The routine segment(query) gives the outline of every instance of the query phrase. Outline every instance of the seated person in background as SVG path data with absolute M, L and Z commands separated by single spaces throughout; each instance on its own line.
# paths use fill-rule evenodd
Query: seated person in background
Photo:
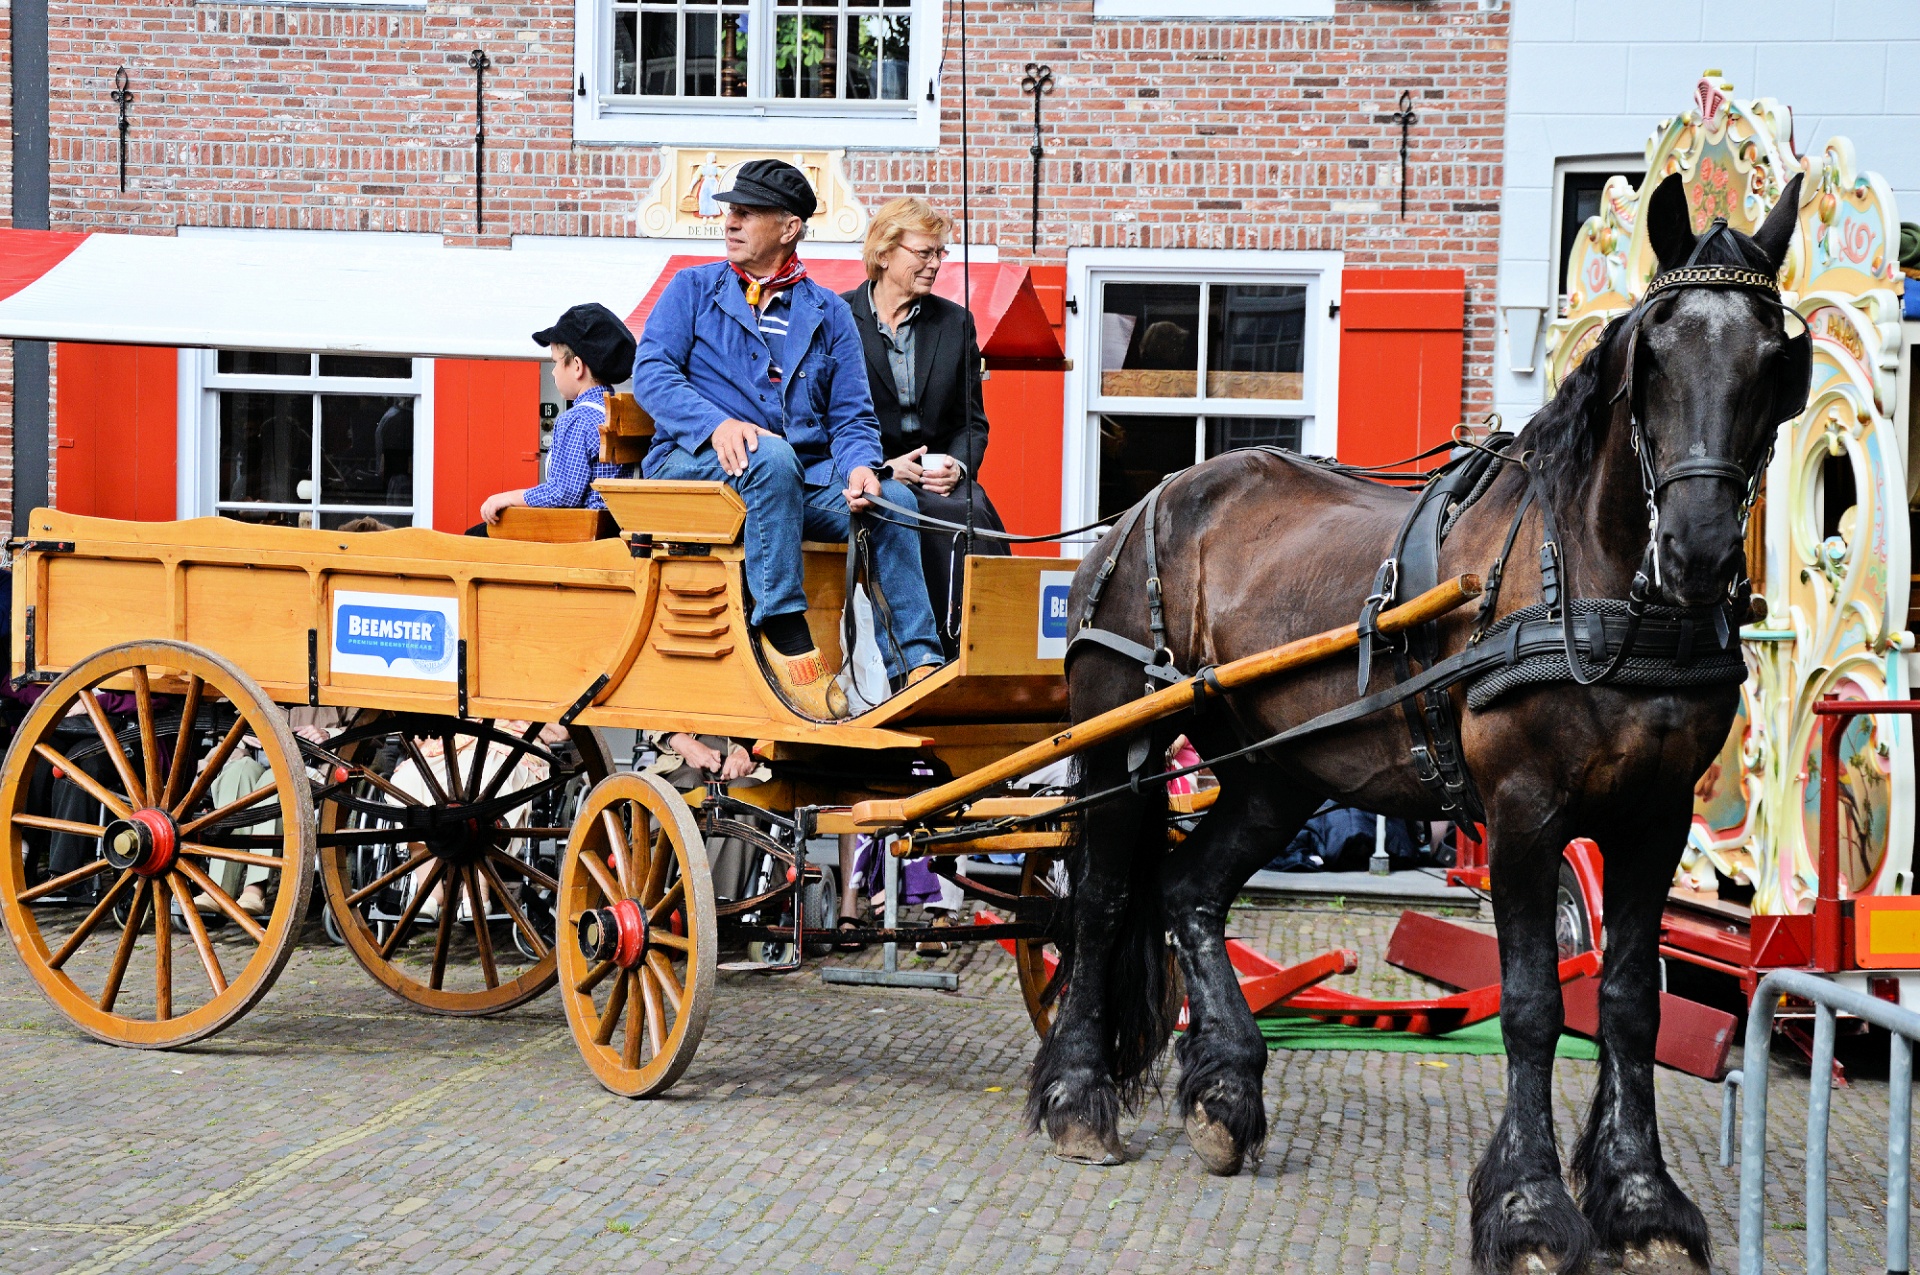
M 635 394 L 655 422 L 656 436 L 642 468 L 650 479 L 717 480 L 733 485 L 746 503 L 745 568 L 765 660 L 779 691 L 797 711 L 820 721 L 848 716 L 848 699 L 809 633 L 803 579 L 802 540 L 847 541 L 851 514 L 868 508 L 871 495 L 908 505 L 908 488 L 879 478 L 883 458 L 859 338 L 845 302 L 810 279 L 795 252 L 818 201 L 804 174 L 780 160 L 751 160 L 741 165 L 732 187 L 714 196 L 726 205 L 726 261 L 683 269 L 667 284 L 646 323 L 635 369 Z M 879 643 L 895 687 L 920 681 L 944 661 L 913 530 L 878 521 L 871 529 L 876 581 L 892 612 L 893 640 Z
M 595 479 L 633 477 L 633 466 L 600 462 L 600 427 L 607 418 L 606 397 L 611 388 L 632 375 L 635 343 L 625 324 L 607 308 L 594 302 L 570 307 L 552 327 L 532 335 L 535 342 L 548 347 L 554 362 L 554 382 L 562 396 L 572 400 L 572 406 L 558 418 L 554 431 L 546 480 L 533 487 L 496 493 L 485 500 L 481 508 L 483 523 L 467 534 L 486 535 L 486 524 L 498 523 L 503 508 L 512 507 L 606 509 L 605 501 L 590 486 Z
M 966 525 L 970 501 L 974 527 L 1003 532 L 1003 523 L 977 480 L 989 437 L 980 379 L 980 357 L 972 314 L 962 305 L 931 294 L 946 254 L 950 220 L 920 197 L 902 197 L 883 205 L 869 225 L 862 254 L 869 282 L 844 294 L 858 326 L 883 447 L 895 477 L 911 487 L 923 515 Z M 967 550 L 965 533 L 930 526 L 920 533 L 920 553 L 927 585 L 949 660 L 957 655 L 963 561 Z M 970 552 L 1005 556 L 1010 550 L 1004 541 L 978 537 Z
M 649 732 L 647 737 L 660 754 L 647 771 L 659 775 L 682 793 L 714 784 L 728 786 L 744 780 L 747 787 L 770 778 L 770 772 L 762 769 L 745 741 L 683 732 Z M 753 865 L 748 842 L 737 836 L 711 836 L 705 841 L 717 900 L 726 903 L 745 897 L 749 891 L 748 872 Z

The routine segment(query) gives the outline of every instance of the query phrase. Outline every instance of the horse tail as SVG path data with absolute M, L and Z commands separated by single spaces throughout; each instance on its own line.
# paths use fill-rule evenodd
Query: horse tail
M 1122 1111 L 1136 1112 L 1147 1095 L 1158 1088 L 1159 1067 L 1177 1015 L 1181 994 L 1170 973 L 1159 869 L 1165 855 L 1167 798 L 1162 784 L 1091 807 L 1073 826 L 1073 838 L 1066 851 L 1072 885 L 1071 905 L 1076 912 L 1095 906 L 1112 919 L 1109 927 L 1088 927 L 1084 914 L 1062 930 L 1078 937 L 1099 932 L 1101 951 L 1090 950 L 1077 941 L 1060 941 L 1061 960 L 1044 996 L 1058 999 L 1075 976 L 1097 960 L 1103 1039 L 1095 1042 L 1061 1030 L 1062 1018 L 1056 1014 L 1054 1030 L 1042 1041 L 1032 1068 L 1027 1107 L 1028 1126 L 1058 1139 L 1072 1122 L 1111 1133 Z M 1095 775 L 1115 768 L 1077 763 L 1073 791 L 1081 797 L 1097 786 Z M 1094 1084 L 1059 1084 L 1067 1076 L 1098 1071 Z
M 1156 783 L 1138 799 L 1140 827 L 1128 848 L 1126 899 L 1106 981 L 1106 1017 L 1110 1027 L 1115 1080 L 1124 1108 L 1131 1113 L 1159 1084 L 1161 1062 L 1173 1032 L 1182 999 L 1181 986 L 1169 954 L 1161 872 L 1166 857 L 1169 806 L 1165 785 Z

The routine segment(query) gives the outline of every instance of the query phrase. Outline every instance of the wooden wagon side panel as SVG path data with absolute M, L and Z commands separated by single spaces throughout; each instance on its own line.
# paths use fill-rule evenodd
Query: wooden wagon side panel
M 477 638 L 469 669 L 471 693 L 484 700 L 530 700 L 566 704 L 578 696 L 617 659 L 619 641 L 636 607 L 632 590 L 482 581 L 475 586 L 475 619 Z
M 306 632 L 313 622 L 311 574 L 305 568 L 197 563 L 181 563 L 174 567 L 183 605 L 178 608 L 175 632 L 155 635 L 173 636 L 221 654 L 239 664 L 264 687 L 273 685 L 305 698 L 307 654 Z M 65 599 L 56 589 L 57 613 L 64 614 Z
M 46 559 L 35 593 L 41 598 L 54 593 L 73 602 L 53 612 L 43 605 L 37 608 L 35 628 L 41 663 L 64 667 L 110 645 L 145 638 L 168 638 L 169 593 L 167 568 L 159 562 L 54 555 Z

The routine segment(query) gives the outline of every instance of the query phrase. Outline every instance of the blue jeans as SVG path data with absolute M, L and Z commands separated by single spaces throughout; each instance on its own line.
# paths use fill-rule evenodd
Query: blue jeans
M 752 602 L 751 621 L 761 625 L 769 617 L 806 612 L 801 540 L 836 542 L 849 540 L 850 514 L 839 486 L 815 486 L 805 483 L 802 467 L 790 444 L 783 437 L 762 436 L 744 474 L 728 477 L 710 445 L 693 454 L 674 446 L 652 474 L 657 479 L 725 481 L 741 495 L 747 507 L 745 530 L 745 569 Z M 945 660 L 923 575 L 918 531 L 875 519 L 869 522 L 877 583 L 892 611 L 893 641 L 876 634 L 889 676 Z M 915 508 L 912 491 L 895 480 L 881 483 L 884 498 L 909 509 Z

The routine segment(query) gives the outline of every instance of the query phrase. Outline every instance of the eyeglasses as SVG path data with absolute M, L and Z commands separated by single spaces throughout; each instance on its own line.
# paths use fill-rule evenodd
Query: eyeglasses
M 930 265 L 946 259 L 949 255 L 949 248 L 942 246 L 924 249 L 904 248 L 904 250 L 910 253 L 918 259 L 922 265 Z

